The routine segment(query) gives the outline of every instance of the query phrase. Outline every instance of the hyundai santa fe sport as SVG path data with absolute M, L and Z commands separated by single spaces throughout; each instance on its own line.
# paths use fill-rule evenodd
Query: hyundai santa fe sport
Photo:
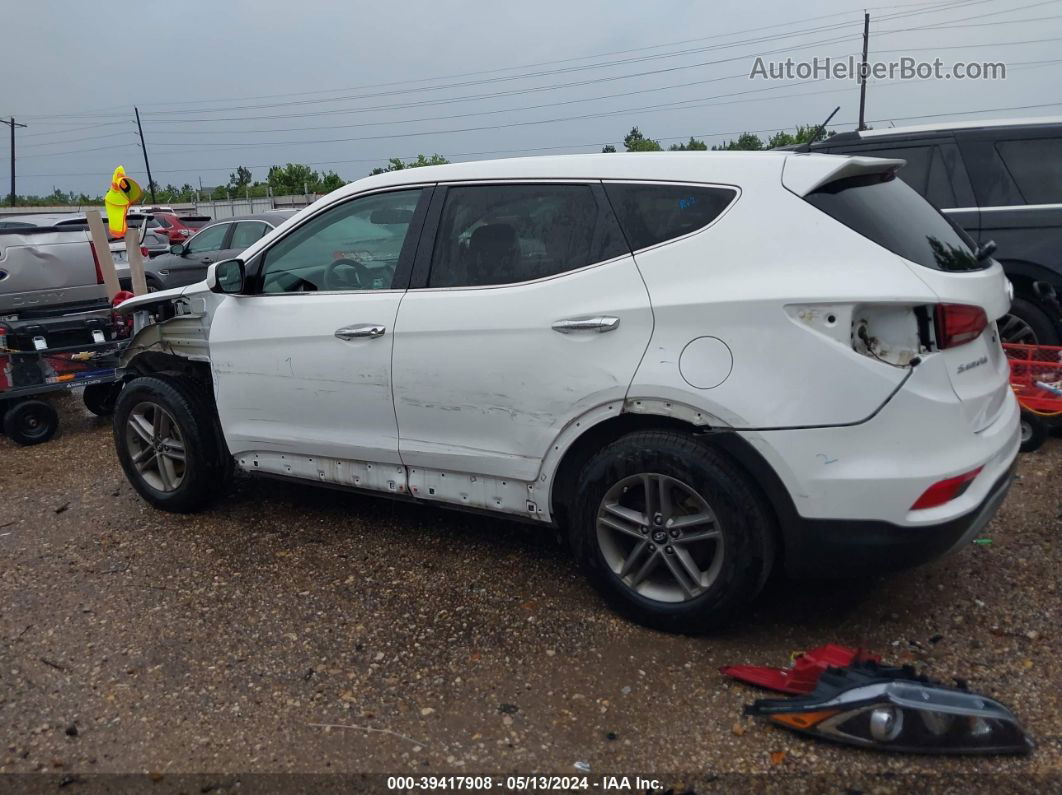
M 124 383 L 113 420 L 117 452 L 130 482 L 149 503 L 168 511 L 194 511 L 206 505 L 235 470 L 505 515 L 560 529 L 593 584 L 613 607 L 639 622 L 674 631 L 699 631 L 720 623 L 753 598 L 776 566 L 796 575 L 853 575 L 914 565 L 961 547 L 989 521 L 1006 495 L 1019 445 L 1018 412 L 995 322 L 1009 310 L 1008 284 L 999 265 L 898 177 L 903 160 L 773 152 L 600 155 L 502 160 L 406 170 L 361 179 L 321 199 L 251 245 L 238 259 L 214 263 L 205 282 L 131 300 L 123 305 L 138 330 L 124 356 Z

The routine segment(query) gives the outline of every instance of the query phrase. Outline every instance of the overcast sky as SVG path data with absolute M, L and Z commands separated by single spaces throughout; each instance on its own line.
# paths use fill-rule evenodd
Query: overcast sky
M 852 129 L 858 114 L 858 88 L 854 81 L 754 81 L 747 77 L 757 55 L 772 59 L 859 55 L 864 5 L 854 0 L 724 2 L 600 0 L 539 0 L 529 3 L 470 0 L 370 3 L 311 0 L 227 0 L 131 3 L 36 1 L 6 3 L 0 57 L 0 114 L 30 125 L 17 131 L 18 193 L 47 194 L 54 188 L 101 193 L 117 163 L 147 183 L 132 110 L 139 105 L 154 177 L 161 184 L 222 185 L 237 165 L 247 165 L 262 180 L 270 163 L 304 162 L 354 180 L 393 156 L 439 153 L 453 160 L 525 154 L 598 151 L 604 143 L 618 144 L 633 125 L 665 144 L 693 135 L 717 144 L 743 130 L 776 130 L 820 121 L 838 104 L 837 129 Z M 956 119 L 1062 115 L 1062 0 L 898 0 L 871 6 L 871 61 L 902 58 L 1003 61 L 1010 66 L 1006 81 L 882 81 L 868 85 L 867 118 L 877 127 Z M 8 131 L 0 127 L 0 191 L 7 194 Z

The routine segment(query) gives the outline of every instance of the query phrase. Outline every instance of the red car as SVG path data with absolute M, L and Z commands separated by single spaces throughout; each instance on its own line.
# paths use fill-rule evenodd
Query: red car
M 204 224 L 210 221 L 210 217 L 202 216 L 179 216 L 173 213 L 163 212 L 154 212 L 153 216 L 159 224 L 162 232 L 166 234 L 170 243 L 183 243 L 188 238 L 195 234 Z

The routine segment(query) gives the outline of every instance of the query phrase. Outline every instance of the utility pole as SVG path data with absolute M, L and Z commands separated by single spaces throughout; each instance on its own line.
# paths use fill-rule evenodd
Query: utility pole
M 138 108 L 134 107 L 141 145 L 144 157 L 151 197 L 152 204 L 156 204 L 155 187 L 151 174 L 149 161 L 141 123 Z
M 859 76 L 860 88 L 859 118 L 858 131 L 866 130 L 865 118 L 866 85 L 868 65 L 868 54 L 869 32 L 870 16 L 869 12 L 865 12 L 864 19 L 863 45 L 861 67 Z
M 10 204 L 13 208 L 16 203 L 16 187 L 15 164 L 15 128 L 20 127 L 24 128 L 28 125 L 15 122 L 14 117 L 9 120 L 0 120 L 0 122 L 9 125 L 10 129 Z

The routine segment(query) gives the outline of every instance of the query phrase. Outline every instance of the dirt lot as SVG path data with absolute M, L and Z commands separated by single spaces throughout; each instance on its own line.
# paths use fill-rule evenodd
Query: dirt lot
M 1062 775 L 1062 635 L 1059 606 L 1062 439 L 1021 460 L 1020 478 L 983 544 L 919 570 L 872 581 L 809 585 L 776 579 L 739 626 L 711 638 L 674 637 L 639 628 L 609 614 L 550 535 L 524 525 L 294 485 L 245 480 L 209 513 L 180 517 L 151 510 L 128 487 L 114 456 L 109 427 L 70 398 L 63 403 L 61 437 L 36 448 L 20 448 L 0 437 L 0 772 L 129 772 L 173 775 L 184 772 L 578 773 L 577 761 L 598 773 L 655 773 L 672 783 L 690 780 L 793 782 L 782 775 L 829 774 L 834 790 L 869 779 L 897 786 L 894 774 L 927 773 L 919 788 L 987 784 L 986 774 L 1005 774 L 995 784 L 1044 791 Z M 1012 707 L 1039 743 L 1026 758 L 940 758 L 885 755 L 817 743 L 741 717 L 741 707 L 758 694 L 719 675 L 718 665 L 735 662 L 784 663 L 791 652 L 830 641 L 867 646 L 895 661 L 912 661 L 942 679 L 958 676 Z M 765 774 L 771 778 L 727 778 L 726 774 Z

